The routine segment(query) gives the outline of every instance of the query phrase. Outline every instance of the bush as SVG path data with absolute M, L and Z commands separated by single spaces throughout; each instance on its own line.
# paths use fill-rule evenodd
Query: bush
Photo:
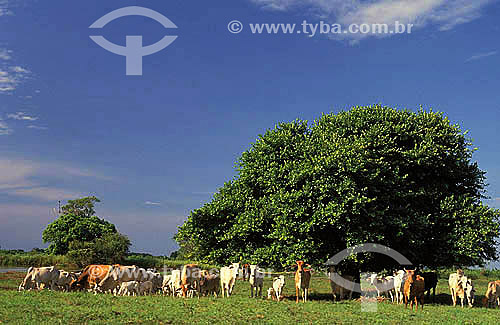
M 120 264 L 124 263 L 131 243 L 127 236 L 117 233 L 111 233 L 113 234 L 108 234 L 91 242 L 74 241 L 70 243 L 67 255 L 72 262 L 81 267 L 91 264 Z

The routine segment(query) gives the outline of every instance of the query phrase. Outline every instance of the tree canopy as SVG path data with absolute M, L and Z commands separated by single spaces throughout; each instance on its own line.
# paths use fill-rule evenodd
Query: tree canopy
M 44 242 L 50 242 L 48 252 L 52 254 L 65 254 L 68 252 L 70 243 L 74 241 L 85 242 L 91 242 L 107 234 L 112 234 L 117 232 L 115 226 L 111 223 L 95 215 L 94 202 L 100 202 L 100 200 L 94 196 L 73 200 L 69 200 L 67 204 L 63 206 L 61 214 L 56 220 L 49 224 L 42 234 L 42 238 Z
M 485 189 L 485 174 L 472 159 L 473 151 L 472 142 L 458 125 L 452 123 L 441 113 L 421 109 L 416 112 L 375 105 L 366 107 L 357 107 L 335 114 L 324 114 L 310 125 L 307 121 L 297 120 L 290 123 L 281 123 L 258 138 L 236 163 L 237 176 L 223 185 L 210 202 L 191 212 L 186 222 L 181 226 L 175 237 L 186 257 L 209 262 L 224 263 L 241 259 L 276 267 L 288 266 L 300 258 L 319 265 L 344 248 L 363 243 L 379 243 L 395 249 L 416 264 L 430 266 L 477 265 L 496 257 L 496 239 L 499 235 L 500 225 L 499 220 L 500 212 L 481 203 Z M 369 254 L 351 258 L 361 269 L 391 262 Z

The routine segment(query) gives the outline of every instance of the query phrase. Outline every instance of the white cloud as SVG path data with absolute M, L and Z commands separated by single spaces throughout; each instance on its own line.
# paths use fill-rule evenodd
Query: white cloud
M 11 61 L 12 57 L 11 55 L 12 51 L 5 49 L 0 49 L 0 93 L 10 93 L 14 91 L 21 82 L 28 78 L 31 73 L 29 70 L 18 65 L 12 65 Z M 1 11 L 2 2 L 0 1 L 0 9 Z
M 7 114 L 7 118 L 16 120 L 29 121 L 34 121 L 38 119 L 38 117 L 30 116 L 26 115 L 26 113 L 22 112 L 17 112 L 15 113 Z
M 473 61 L 477 60 L 491 56 L 496 55 L 499 53 L 496 51 L 490 51 L 492 52 L 480 53 L 472 56 L 466 60 L 464 61 L 467 62 Z
M 162 204 L 158 202 L 147 201 L 143 204 L 147 205 L 151 205 L 158 206 Z
M 1 49 L 0 47 L 0 60 L 10 60 L 11 58 L 10 53 L 12 52 L 6 49 Z
M 0 119 L 0 136 L 3 135 L 9 135 L 13 133 L 12 129 L 10 129 L 8 125 Z
M 350 24 L 378 24 L 383 23 L 393 26 L 396 21 L 402 24 L 413 24 L 413 30 L 431 25 L 435 25 L 440 30 L 449 30 L 460 24 L 469 22 L 480 17 L 483 7 L 497 0 L 373 0 L 369 1 L 353 0 L 250 0 L 266 9 L 284 10 L 307 9 L 322 19 L 327 20 L 331 23 L 339 23 L 345 27 Z M 345 34 L 338 37 L 346 37 L 352 40 L 359 40 L 366 37 L 373 36 L 382 37 L 394 34 Z M 389 31 L 394 30 L 390 26 Z
M 30 197 L 36 199 L 44 201 L 52 201 L 74 199 L 82 196 L 82 193 L 75 192 L 62 189 L 47 187 L 32 187 L 34 188 L 18 189 L 13 190 L 10 194 L 20 196 Z
M 88 170 L 69 166 L 65 166 L 57 163 L 43 163 L 25 160 L 13 159 L 0 159 L 0 194 L 5 194 L 12 196 L 27 197 L 43 201 L 64 200 L 79 197 L 83 194 L 73 189 L 67 189 L 56 186 L 48 186 L 40 180 L 48 181 L 51 183 L 60 183 L 65 184 L 69 178 L 74 183 L 76 177 L 90 177 L 100 179 L 109 180 L 109 177 L 102 176 L 97 173 L 93 173 Z
M 22 67 L 18 66 L 13 66 L 15 67 L 11 67 L 11 69 L 13 72 L 20 73 L 29 73 L 30 71 Z
M 40 126 L 33 125 L 29 125 L 26 127 L 30 129 L 41 130 L 48 130 L 48 127 Z

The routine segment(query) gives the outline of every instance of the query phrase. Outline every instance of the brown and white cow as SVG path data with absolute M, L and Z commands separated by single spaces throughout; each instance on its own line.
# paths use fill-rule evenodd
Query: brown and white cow
M 472 307 L 474 302 L 474 296 L 475 290 L 471 280 L 461 273 L 458 272 L 450 274 L 449 279 L 449 285 L 450 291 L 452 298 L 453 306 L 456 306 L 457 301 L 457 297 L 461 299 L 461 306 L 464 307 L 464 300 L 467 298 L 469 306 Z
M 122 282 L 135 281 L 141 282 L 148 281 L 150 276 L 145 269 L 139 267 L 134 265 L 132 266 L 128 266 L 114 265 L 109 268 L 108 272 L 102 280 L 98 284 L 99 290 L 103 292 L 114 291 L 114 289 L 119 288 Z
M 483 299 L 483 303 L 484 307 L 489 307 L 491 306 L 496 307 L 496 306 L 500 307 L 500 280 L 496 280 L 498 281 L 493 281 L 489 282 L 485 296 Z
M 186 297 L 189 289 L 194 289 L 199 297 L 200 293 L 200 284 L 199 284 L 201 276 L 201 270 L 197 264 L 186 264 L 183 268 L 181 274 L 181 281 L 182 297 Z
M 302 293 L 302 298 L 303 302 L 306 302 L 308 293 L 311 276 L 311 270 L 303 267 L 307 265 L 305 265 L 303 261 L 296 261 L 298 269 L 295 273 L 295 277 L 296 299 L 296 303 L 300 302 L 299 301 L 299 293 Z M 309 264 L 307 267 L 311 268 Z
M 102 265 L 94 264 L 86 267 L 84 269 L 79 276 L 77 280 L 72 282 L 70 286 L 71 291 L 72 290 L 78 289 L 82 290 L 86 289 L 87 290 L 96 290 L 99 283 L 105 278 L 109 271 L 112 266 L 110 265 Z

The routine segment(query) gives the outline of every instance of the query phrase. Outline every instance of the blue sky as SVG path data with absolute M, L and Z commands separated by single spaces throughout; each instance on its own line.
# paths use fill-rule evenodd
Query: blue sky
M 338 111 L 351 106 L 378 103 L 400 108 L 416 109 L 421 105 L 442 111 L 454 122 L 469 130 L 479 150 L 474 157 L 488 176 L 488 204 L 500 208 L 500 169 L 498 163 L 500 64 L 500 2 L 484 0 L 380 0 L 364 1 L 314 0 L 124 1 L 0 0 L 0 247 L 5 248 L 24 248 L 42 247 L 41 232 L 54 218 L 50 211 L 58 201 L 95 194 L 103 201 L 97 207 L 97 214 L 116 224 L 119 230 L 132 238 L 133 250 L 165 255 L 177 247 L 171 238 L 191 210 L 201 206 L 226 181 L 233 177 L 235 159 L 263 132 L 277 123 L 297 118 L 313 120 L 325 112 Z M 393 35 L 351 35 L 341 38 L 334 35 L 257 35 L 250 32 L 249 23 L 301 23 L 304 19 L 313 24 L 322 20 L 331 24 L 404 22 L 415 24 L 411 34 Z M 164 50 L 143 58 L 143 76 L 125 76 L 125 58 L 105 51 L 88 37 L 96 34 L 102 35 L 112 42 L 125 45 L 125 35 L 143 35 L 144 44 L 153 44 L 166 35 L 177 35 L 177 39 Z M 112 10 L 131 5 L 147 7 L 169 18 L 179 28 L 166 29 L 152 19 L 137 16 L 121 17 L 98 31 L 87 28 L 95 21 Z M 238 34 L 231 34 L 226 27 L 234 19 L 243 22 L 244 30 Z

